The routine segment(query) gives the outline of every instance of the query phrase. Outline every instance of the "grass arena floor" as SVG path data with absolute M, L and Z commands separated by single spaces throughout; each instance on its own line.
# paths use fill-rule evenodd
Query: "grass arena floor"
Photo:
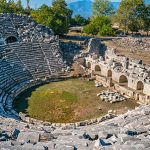
M 137 105 L 135 101 L 133 100 L 129 100 L 125 102 L 121 102 L 112 104 L 105 102 L 101 101 L 96 95 L 98 93 L 102 91 L 107 89 L 103 87 L 98 88 L 94 86 L 94 82 L 92 81 L 83 80 L 79 79 L 70 79 L 68 80 L 57 82 L 53 82 L 29 89 L 20 94 L 15 100 L 14 103 L 14 107 L 17 112 L 23 112 L 29 115 L 30 117 L 45 121 L 54 122 L 64 123 L 71 122 L 75 122 L 93 118 L 102 116 L 108 112 L 108 110 L 116 110 L 117 113 L 123 113 L 129 109 L 133 109 Z

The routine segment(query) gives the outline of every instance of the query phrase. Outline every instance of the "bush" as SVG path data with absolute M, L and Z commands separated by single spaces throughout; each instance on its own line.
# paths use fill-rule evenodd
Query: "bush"
M 90 23 L 83 28 L 83 32 L 87 33 L 86 34 L 98 35 L 107 36 L 105 35 L 111 36 L 109 35 L 114 35 L 114 34 L 111 24 L 111 19 L 110 21 L 109 17 L 103 16 L 97 16 L 99 17 L 95 17 L 91 18 Z
M 71 26 L 84 26 L 88 24 L 88 19 L 86 19 L 80 15 L 75 15 L 77 16 L 73 16 L 75 17 L 70 19 L 72 20 L 69 22 L 71 22 Z
M 98 34 L 98 35 L 103 36 L 113 36 L 114 34 L 114 32 L 111 26 L 109 24 L 107 25 L 103 25 L 101 29 Z
M 87 25 L 83 28 L 83 32 L 87 34 L 97 35 L 98 31 L 98 30 L 92 23 Z

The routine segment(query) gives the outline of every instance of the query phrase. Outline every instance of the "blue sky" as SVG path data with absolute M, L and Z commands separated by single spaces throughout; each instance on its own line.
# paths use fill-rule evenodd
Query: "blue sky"
M 36 8 L 37 8 L 41 5 L 44 4 L 51 5 L 51 1 L 53 0 L 30 0 L 30 3 L 31 7 Z M 26 6 L 26 0 L 22 0 L 23 5 Z M 110 1 L 117 2 L 121 0 L 119 0 L 112 0 Z M 68 2 L 75 1 L 77 0 L 67 0 Z

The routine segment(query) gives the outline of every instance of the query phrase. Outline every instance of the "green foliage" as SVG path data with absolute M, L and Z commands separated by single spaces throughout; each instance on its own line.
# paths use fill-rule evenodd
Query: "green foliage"
M 111 19 L 110 21 L 109 17 L 103 16 L 99 16 L 97 17 L 93 17 L 88 25 L 84 27 L 83 31 L 88 34 L 97 35 L 107 36 L 108 35 L 114 35 L 113 30 L 111 26 Z
M 35 10 L 32 10 L 31 12 L 31 16 L 39 23 L 44 25 L 49 26 L 50 22 L 50 16 L 52 13 L 50 7 L 49 7 L 46 5 L 42 5 L 39 9 Z
M 142 28 L 146 33 L 147 31 L 147 36 L 148 34 L 148 33 L 150 30 L 150 4 L 146 6 L 145 5 L 145 9 L 143 9 L 143 12 L 141 17 L 142 23 Z
M 67 8 L 67 4 L 66 4 L 65 0 L 55 0 L 54 2 L 53 0 L 52 6 L 51 8 L 52 12 L 50 20 L 50 26 L 53 30 L 55 34 L 63 34 L 68 32 L 70 21 L 72 13 L 72 11 L 71 10 Z
M 83 32 L 87 34 L 97 35 L 98 31 L 98 30 L 95 25 L 91 22 L 91 23 L 87 25 L 83 28 Z
M 21 0 L 17 0 L 15 3 L 13 0 L 5 1 L 7 0 L 0 0 L 0 13 L 10 13 L 25 14 L 30 15 L 39 23 L 48 26 L 53 30 L 55 34 L 62 34 L 67 33 L 69 28 L 72 12 L 71 10 L 67 8 L 67 4 L 66 4 L 65 0 L 53 0 L 52 6 L 50 7 L 49 7 L 46 5 L 42 5 L 39 9 L 35 10 L 30 9 L 30 4 L 29 6 L 30 0 L 26 0 L 27 6 L 25 10 L 22 6 Z
M 93 5 L 93 12 L 94 16 L 99 16 L 104 15 L 105 16 L 109 16 L 113 14 L 114 14 L 114 10 L 112 5 L 111 4 L 109 0 L 94 0 Z
M 104 25 L 106 24 L 104 24 L 98 34 L 98 35 L 103 36 L 110 36 L 114 35 L 113 29 L 112 28 L 110 24 Z
M 89 21 L 80 15 L 75 15 L 77 16 L 73 16 L 75 17 L 71 19 L 71 25 L 74 26 L 82 26 L 87 24 L 88 22 Z
M 125 34 L 128 33 L 129 30 L 133 32 L 137 32 L 141 29 L 144 29 L 145 31 L 149 30 L 149 25 L 146 24 L 150 21 L 149 19 L 150 17 L 149 17 L 150 15 L 148 6 L 145 5 L 144 0 L 122 0 L 121 2 L 118 10 L 115 17 L 116 22 L 118 22 L 119 23 L 121 28 L 123 29 Z
M 68 32 L 70 22 L 71 18 L 72 12 L 71 10 L 67 8 L 67 5 L 64 0 L 54 0 L 51 7 L 46 6 L 48 5 L 43 5 L 37 10 L 31 11 L 31 16 L 39 23 L 48 26 L 53 30 L 55 34 L 64 34 Z
M 25 11 L 22 6 L 21 0 L 18 0 L 16 3 L 12 0 L 11 2 L 11 0 L 7 2 L 6 0 L 0 0 L 0 13 L 11 13 L 24 14 L 25 12 Z

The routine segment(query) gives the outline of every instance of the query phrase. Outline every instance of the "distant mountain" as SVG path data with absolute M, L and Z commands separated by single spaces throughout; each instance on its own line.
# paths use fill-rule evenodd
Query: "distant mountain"
M 78 14 L 79 14 L 85 18 L 87 18 L 91 16 L 92 14 L 92 6 L 93 2 L 90 0 L 78 0 L 76 1 L 75 1 L 68 3 L 68 7 L 72 10 L 73 10 L 73 16 L 77 15 Z M 111 2 L 115 10 L 117 10 L 119 8 L 120 2 Z M 150 4 L 150 0 L 145 0 L 146 4 Z
M 91 16 L 92 14 L 92 8 L 93 2 L 90 0 L 79 0 L 79 1 L 68 3 L 68 7 L 72 10 L 73 10 L 73 16 L 77 15 L 78 14 L 79 14 L 85 18 L 87 18 Z M 113 4 L 114 9 L 118 9 L 120 3 L 118 2 L 112 2 L 112 6 Z
M 79 1 L 73 2 L 68 4 L 68 6 L 72 11 L 73 9 L 73 16 L 78 15 L 79 14 L 85 18 L 87 18 L 91 16 L 92 14 L 92 3 L 93 5 L 92 1 L 88 0 L 81 0 L 83 1 Z

